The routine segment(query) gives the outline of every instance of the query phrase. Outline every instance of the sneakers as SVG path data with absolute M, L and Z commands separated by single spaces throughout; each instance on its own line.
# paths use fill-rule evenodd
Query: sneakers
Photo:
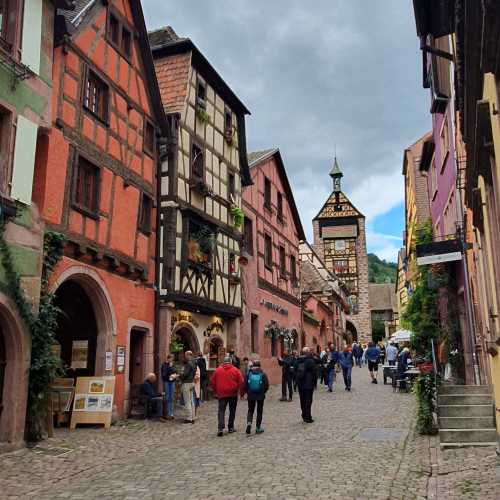
M 228 431 L 229 435 L 230 433 L 234 433 L 235 431 L 235 429 L 233 428 L 232 428 L 228 429 Z
M 246 434 L 249 434 L 247 435 L 251 434 L 251 424 L 248 424 L 246 428 Z
M 223 435 L 223 431 L 219 431 L 217 434 L 218 437 L 222 437 Z
M 260 434 L 264 432 L 264 429 L 261 427 L 257 427 L 255 432 L 256 434 Z

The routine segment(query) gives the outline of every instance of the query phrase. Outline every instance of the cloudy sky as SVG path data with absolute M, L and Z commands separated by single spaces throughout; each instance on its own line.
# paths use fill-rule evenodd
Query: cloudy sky
M 411 0 L 269 0 L 143 0 L 148 30 L 170 24 L 180 36 L 190 37 L 246 105 L 253 114 L 247 118 L 247 139 L 249 151 L 279 146 L 283 157 L 306 233 L 311 238 L 311 222 L 332 189 L 328 174 L 336 150 L 340 165 L 344 173 L 343 189 L 353 202 L 367 217 L 368 250 L 388 260 L 396 260 L 404 223 L 402 163 L 403 150 L 430 128 L 428 95 L 421 85 L 421 60 Z

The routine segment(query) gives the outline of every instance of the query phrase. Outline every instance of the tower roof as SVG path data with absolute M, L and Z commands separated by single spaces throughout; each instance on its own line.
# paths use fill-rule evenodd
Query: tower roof
M 340 169 L 337 159 L 337 158 L 335 155 L 334 164 L 329 174 L 332 178 L 337 177 L 343 177 L 343 174 L 341 170 Z

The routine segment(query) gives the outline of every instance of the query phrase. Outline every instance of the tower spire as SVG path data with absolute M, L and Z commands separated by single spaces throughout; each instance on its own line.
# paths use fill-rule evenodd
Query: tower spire
M 335 157 L 333 166 L 329 174 L 332 177 L 333 181 L 333 187 L 335 192 L 340 192 L 341 188 L 341 179 L 343 176 L 343 174 L 339 166 L 336 155 Z

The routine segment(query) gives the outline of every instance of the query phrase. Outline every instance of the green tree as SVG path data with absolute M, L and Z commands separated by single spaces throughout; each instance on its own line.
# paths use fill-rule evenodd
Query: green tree
M 373 320 L 372 321 L 372 338 L 374 342 L 378 342 L 382 340 L 385 336 L 385 326 L 384 321 L 383 321 L 379 319 L 375 319 Z

